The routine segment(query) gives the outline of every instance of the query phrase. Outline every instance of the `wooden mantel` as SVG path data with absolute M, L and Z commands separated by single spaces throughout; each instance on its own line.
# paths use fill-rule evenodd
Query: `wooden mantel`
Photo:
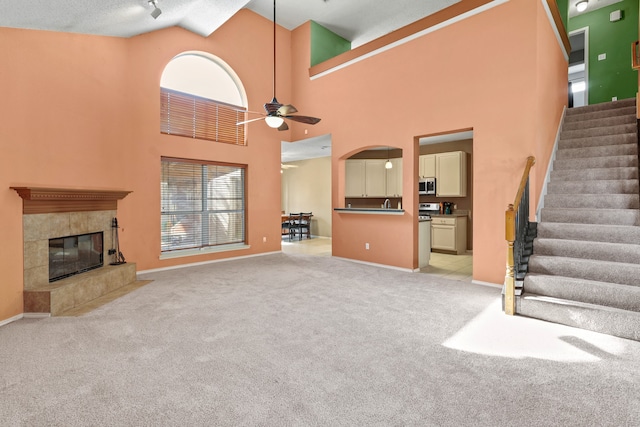
M 23 214 L 34 214 L 68 212 L 85 211 L 117 210 L 117 201 L 122 199 L 128 195 L 132 191 L 112 190 L 70 189 L 55 188 L 33 187 L 9 187 L 16 191 L 23 200 Z

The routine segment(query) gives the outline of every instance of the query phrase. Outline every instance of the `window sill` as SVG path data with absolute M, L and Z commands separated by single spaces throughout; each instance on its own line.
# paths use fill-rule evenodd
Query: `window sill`
M 160 260 L 194 256 L 214 253 L 218 253 L 229 252 L 239 250 L 245 250 L 250 248 L 250 245 L 240 243 L 231 245 L 209 247 L 193 249 L 187 249 L 161 253 L 159 257 Z

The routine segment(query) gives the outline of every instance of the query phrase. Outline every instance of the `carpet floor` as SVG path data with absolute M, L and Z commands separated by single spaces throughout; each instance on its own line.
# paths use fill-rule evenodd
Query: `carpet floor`
M 0 426 L 299 426 L 506 426 L 608 426 L 640 425 L 640 342 L 632 341 L 532 319 L 506 316 L 500 310 L 500 289 L 433 276 L 386 269 L 335 258 L 304 255 L 276 254 L 145 274 L 139 277 L 153 282 L 80 317 L 24 319 L 0 327 Z

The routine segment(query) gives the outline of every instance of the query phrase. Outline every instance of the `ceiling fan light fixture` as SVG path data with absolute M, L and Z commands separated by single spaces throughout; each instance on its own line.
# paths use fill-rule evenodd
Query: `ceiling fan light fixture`
M 274 116 L 266 116 L 265 121 L 269 127 L 274 128 L 278 128 L 283 124 L 284 120 L 282 117 Z
M 583 12 L 587 9 L 588 5 L 588 0 L 583 0 L 576 3 L 576 8 L 578 12 Z
M 148 3 L 155 9 L 151 12 L 151 16 L 155 19 L 156 19 L 160 16 L 162 12 L 160 8 L 158 8 L 157 4 L 157 0 L 149 0 Z

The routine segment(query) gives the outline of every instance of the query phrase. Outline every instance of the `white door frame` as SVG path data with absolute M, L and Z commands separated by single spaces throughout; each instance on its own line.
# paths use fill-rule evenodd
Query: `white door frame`
M 584 95 L 585 99 L 585 105 L 589 105 L 589 96 L 588 98 L 589 90 L 589 26 L 581 28 L 569 32 L 569 37 L 575 34 L 584 33 L 584 53 L 585 75 L 585 91 Z

